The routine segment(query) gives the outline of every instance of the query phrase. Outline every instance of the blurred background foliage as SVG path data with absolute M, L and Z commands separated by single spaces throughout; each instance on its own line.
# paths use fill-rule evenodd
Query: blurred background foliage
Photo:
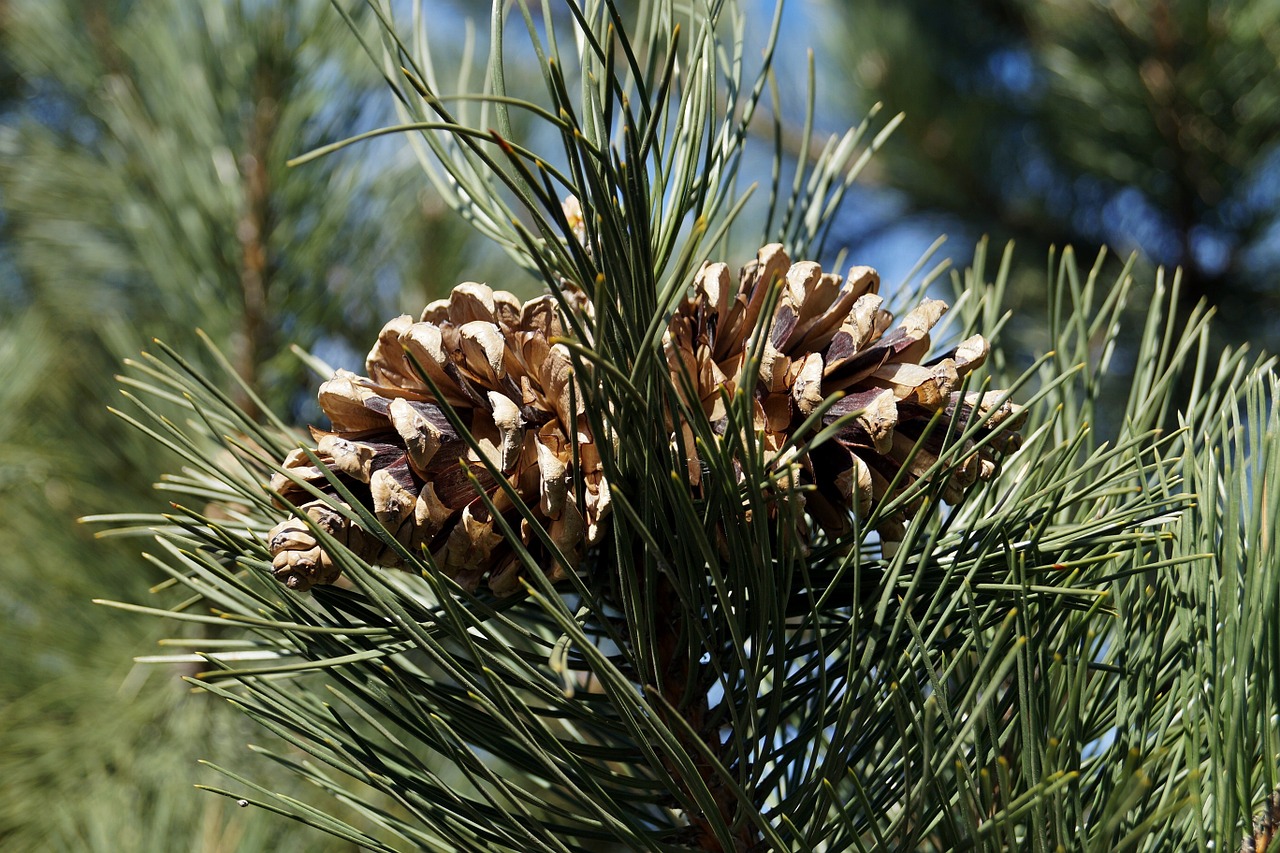
M 1097 2 L 1093 0 L 975 0 L 947 5 L 913 0 L 822 0 L 828 57 L 851 84 L 825 89 L 856 114 L 879 100 L 908 118 L 877 161 L 894 215 L 851 219 L 845 241 L 908 228 L 923 217 L 963 247 L 982 234 L 1020 242 L 1020 258 L 1037 270 L 1045 245 L 1073 244 L 1084 258 L 1105 244 L 1123 256 L 1137 251 L 1151 264 L 1183 267 L 1183 313 L 1204 297 L 1219 310 L 1218 334 L 1233 342 L 1255 341 L 1273 352 L 1280 329 L 1274 319 L 1280 300 L 1275 278 L 1280 255 L 1280 7 L 1273 3 L 1176 0 Z
M 177 463 L 106 410 L 120 398 L 112 375 L 155 336 L 200 359 L 195 330 L 205 330 L 267 400 L 305 411 L 314 392 L 288 347 L 293 342 L 343 362 L 354 361 L 387 316 L 425 300 L 437 274 L 451 281 L 470 240 L 469 230 L 432 209 L 398 145 L 330 157 L 304 169 L 287 169 L 287 158 L 386 117 L 384 84 L 340 18 L 323 3 L 44 0 L 3 6 L 5 80 L 0 162 L 4 263 L 0 291 L 0 548 L 5 595 L 0 610 L 0 841 L 5 849 L 200 850 L 269 849 L 314 848 L 315 839 L 287 825 L 252 826 L 190 788 L 211 739 L 248 739 L 250 732 L 228 709 L 190 696 L 171 673 L 129 668 L 132 655 L 147 647 L 153 627 L 88 604 L 93 596 L 143 596 L 158 577 L 137 559 L 138 542 L 98 542 L 74 520 L 85 513 L 164 504 L 150 484 Z M 139 689 L 146 678 L 169 679 L 173 690 Z
M 107 412 L 119 394 L 112 375 L 155 336 L 199 360 L 195 329 L 204 329 L 264 399 L 302 423 L 312 418 L 313 383 L 288 349 L 294 343 L 337 365 L 355 367 L 385 318 L 416 309 L 460 280 L 475 278 L 527 293 L 536 283 L 498 279 L 504 263 L 434 198 L 401 141 L 386 137 L 292 169 L 284 161 L 320 145 L 391 121 L 391 103 L 382 80 L 338 15 L 321 0 L 8 0 L 0 3 L 0 579 L 0 842 L 6 849 L 157 850 L 344 849 L 284 821 L 265 821 L 191 789 L 214 742 L 248 742 L 260 734 L 221 703 L 189 694 L 172 673 L 130 666 L 130 658 L 160 634 L 152 623 L 87 604 L 93 596 L 140 601 L 160 575 L 137 558 L 137 541 L 97 541 L 74 521 L 83 514 L 163 506 L 151 484 L 177 464 Z M 788 144 L 799 150 L 807 44 L 816 50 L 818 138 L 856 122 L 877 102 L 908 116 L 843 208 L 828 244 L 898 280 L 939 233 L 949 233 L 957 262 L 981 234 L 1018 241 L 1023 300 L 1038 299 L 1048 245 L 1073 243 L 1085 258 L 1102 244 L 1185 270 L 1187 307 L 1204 297 L 1220 309 L 1222 338 L 1276 350 L 1280 232 L 1280 7 L 1273 3 L 969 0 L 957 3 L 791 0 L 779 71 Z M 467 14 L 485 19 L 488 5 L 428 1 L 438 49 L 466 50 Z M 145 679 L 168 679 L 173 690 L 140 689 Z M 1024 329 L 1020 339 L 1034 349 L 1044 332 Z

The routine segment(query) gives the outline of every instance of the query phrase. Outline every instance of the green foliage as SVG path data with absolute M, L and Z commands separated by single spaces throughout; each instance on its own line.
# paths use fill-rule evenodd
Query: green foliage
M 34 3 L 18 8 L 11 40 L 13 59 L 47 90 L 47 109 L 71 112 L 71 127 L 22 115 L 16 123 L 2 177 L 28 300 L 37 304 L 63 328 L 88 330 L 122 352 L 134 352 L 149 339 L 136 330 L 203 328 L 218 340 L 231 342 L 241 373 L 272 393 L 292 392 L 300 377 L 280 333 L 294 328 L 291 339 L 311 346 L 338 327 L 366 337 L 378 321 L 365 277 L 398 272 L 395 245 L 413 230 L 391 234 L 376 224 L 384 217 L 404 217 L 407 198 L 385 193 L 395 169 L 372 178 L 352 158 L 332 158 L 307 170 L 287 169 L 287 157 L 349 128 L 360 116 L 362 95 L 377 78 L 350 60 L 349 32 L 317 3 L 240 8 L 223 2 L 176 3 L 153 0 L 116 7 L 102 4 Z M 88 19 L 82 30 L 67 23 L 73 13 Z M 329 204 L 315 204 L 317 186 L 324 186 Z
M 775 478 L 757 441 L 746 394 L 724 400 L 734 428 L 717 437 L 702 409 L 685 406 L 659 349 L 667 311 L 734 221 L 745 124 L 769 77 L 742 71 L 744 12 L 734 3 L 644 4 L 625 22 L 609 2 L 572 5 L 575 54 L 555 47 L 562 30 L 515 4 L 538 51 L 546 98 L 536 104 L 504 95 L 504 21 L 497 3 L 483 93 L 469 100 L 490 112 L 469 120 L 441 94 L 421 36 L 399 36 L 381 4 L 382 48 L 367 42 L 390 81 L 444 198 L 521 265 L 546 279 L 571 322 L 575 372 L 614 498 L 613 532 L 580 573 L 554 588 L 519 544 L 531 578 L 525 595 L 502 599 L 466 593 L 434 572 L 429 554 L 401 553 L 407 573 L 374 568 L 316 528 L 349 583 L 299 596 L 273 583 L 264 534 L 282 515 L 262 486 L 299 437 L 245 386 L 228 393 L 198 365 L 164 346 L 130 372 L 131 420 L 185 464 L 165 485 L 179 503 L 170 515 L 115 518 L 156 539 L 149 560 L 171 578 L 158 603 L 114 606 L 218 632 L 175 639 L 210 663 L 192 682 L 234 704 L 275 736 L 260 754 L 328 795 L 303 798 L 229 768 L 224 792 L 372 850 L 703 850 L 1205 849 L 1231 846 L 1274 781 L 1276 639 L 1276 428 L 1274 363 L 1231 352 L 1211 363 L 1203 312 L 1176 324 L 1177 281 L 1142 291 L 1126 267 L 1112 280 L 1101 261 L 1082 271 L 1069 250 L 1048 265 L 1046 321 L 1055 350 L 1025 364 L 997 356 L 979 383 L 1015 389 L 1030 411 L 1024 446 L 958 507 L 939 506 L 946 456 L 906 497 L 925 501 L 899 549 L 881 548 L 868 517 L 846 541 L 805 543 L 797 535 L 795 484 Z M 1012 253 L 991 273 L 981 244 L 972 268 L 952 277 L 957 303 L 946 339 L 1002 330 Z M 761 233 L 786 235 L 800 251 L 817 244 L 823 220 L 808 213 L 838 198 L 857 147 L 850 141 L 814 165 L 812 191 L 793 207 L 781 195 Z M 703 488 L 692 490 L 683 442 L 671 440 L 661 413 L 678 412 L 697 437 Z M 1124 411 L 1106 411 L 1102 387 L 1120 359 L 1134 365 Z M 349 495 L 335 510 L 400 547 Z M 511 139 L 506 112 L 529 112 L 545 135 Z M 559 205 L 564 192 L 581 201 L 585 233 L 580 243 Z M 1141 329 L 1124 326 L 1126 304 L 1146 301 Z M 240 395 L 270 420 L 267 427 L 235 405 Z M 574 306 L 574 285 L 592 299 L 594 314 Z M 537 519 L 508 491 L 527 524 Z
M 1163 324 L 1171 294 L 1156 292 L 1123 427 L 1110 443 L 1096 438 L 1086 419 L 1112 350 L 1126 337 L 1112 322 L 1133 282 L 1103 288 L 1095 276 L 1081 277 L 1069 253 L 1055 276 L 1061 351 L 1040 365 L 1026 444 L 1002 475 L 954 513 L 923 517 L 895 557 L 857 550 L 849 557 L 781 553 L 741 524 L 728 562 L 683 553 L 683 542 L 706 542 L 708 519 L 732 517 L 731 506 L 691 504 L 662 527 L 639 516 L 661 497 L 638 501 L 633 535 L 652 544 L 626 567 L 636 574 L 661 554 L 670 572 L 688 571 L 706 676 L 725 692 L 722 720 L 735 757 L 701 756 L 774 849 L 1041 849 L 1179 849 L 1235 837 L 1271 784 L 1266 743 L 1276 736 L 1269 695 L 1274 649 L 1267 612 L 1274 604 L 1274 413 L 1266 406 L 1277 382 L 1269 367 L 1228 355 L 1212 374 L 1205 364 L 1182 431 L 1167 437 L 1153 429 L 1181 370 L 1194 369 L 1205 340 L 1201 323 L 1175 339 Z M 598 591 L 541 589 L 520 600 L 480 600 L 451 589 L 423 564 L 418 577 L 375 570 L 347 554 L 342 562 L 354 586 L 299 598 L 272 586 L 260 538 L 274 516 L 259 487 L 284 444 L 241 417 L 172 359 L 154 364 L 153 385 L 191 392 L 199 420 L 166 429 L 206 471 L 189 488 L 253 510 L 227 524 L 192 516 L 160 532 L 169 572 L 209 605 L 178 617 L 245 628 L 243 641 L 203 648 L 219 666 L 201 679 L 313 759 L 310 763 L 268 751 L 411 846 L 456 849 L 592 849 L 592 838 L 614 838 L 629 849 L 668 849 L 674 802 L 696 814 L 715 802 L 713 788 L 681 790 L 698 776 L 678 715 L 666 716 L 662 696 L 635 692 L 646 665 L 636 647 L 642 632 L 663 633 L 648 601 L 622 594 L 626 623 Z M 380 850 L 361 827 L 258 788 L 253 800 Z M 968 322 L 998 315 L 1003 272 L 988 284 L 981 267 L 958 279 Z M 230 430 L 247 430 L 254 443 L 232 445 L 249 466 L 234 477 L 203 444 Z M 236 664 L 234 655 L 251 649 L 271 662 Z M 430 755 L 449 758 L 454 773 L 435 770 Z M 752 607 L 732 607 L 746 584 Z
M 145 850 L 316 849 L 314 835 L 295 826 L 261 826 L 244 810 L 211 805 L 192 792 L 197 760 L 220 743 L 246 741 L 251 726 L 218 703 L 196 701 L 170 685 L 193 664 L 145 674 L 129 669 L 129 659 L 168 631 L 86 603 L 95 596 L 141 598 L 162 575 L 137 562 L 134 543 L 98 541 L 77 516 L 161 503 L 151 483 L 183 463 L 106 411 L 121 402 L 113 374 L 156 335 L 198 353 L 195 328 L 205 328 L 270 404 L 290 408 L 310 397 L 309 380 L 286 346 L 296 340 L 335 353 L 360 346 L 402 297 L 420 305 L 438 287 L 425 273 L 449 278 L 470 242 L 401 188 L 406 163 L 389 158 L 375 175 L 357 159 L 343 156 L 291 170 L 286 158 L 376 117 L 366 95 L 382 88 L 342 21 L 321 3 L 279 4 L 150 0 L 118 2 L 37 1 L 4 3 L 4 64 L 18 90 L 0 120 L 0 188 L 5 242 L 0 294 L 0 577 L 6 591 L 0 612 L 0 845 L 6 849 Z
M 904 191 L 906 207 L 952 221 L 958 229 L 1018 240 L 1025 246 L 1109 244 L 1143 252 L 1153 263 L 1184 267 L 1183 315 L 1204 297 L 1222 310 L 1217 335 L 1276 346 L 1275 328 L 1257 322 L 1260 305 L 1274 306 L 1274 235 L 1280 206 L 1275 175 L 1280 139 L 1275 4 L 1267 2 L 1220 3 L 1203 0 L 1136 2 L 986 0 L 951 4 L 870 1 L 853 4 L 824 2 L 829 61 L 858 83 L 840 90 L 858 107 L 879 101 L 909 117 L 878 165 L 887 185 Z

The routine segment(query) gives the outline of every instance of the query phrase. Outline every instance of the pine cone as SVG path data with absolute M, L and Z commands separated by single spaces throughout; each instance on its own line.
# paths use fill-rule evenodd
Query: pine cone
M 877 272 L 866 266 L 853 267 L 846 278 L 824 273 L 816 262 L 791 263 L 781 245 L 770 244 L 740 272 L 736 288 L 725 263 L 705 264 L 697 276 L 693 293 L 679 305 L 664 340 L 668 362 L 677 377 L 687 376 L 703 410 L 720 433 L 728 426 L 722 393 L 748 390 L 755 398 L 755 423 L 767 453 L 781 454 L 802 424 L 830 394 L 844 394 L 821 418 L 823 427 L 859 411 L 837 436 L 802 459 L 778 458 L 774 464 L 799 465 L 802 481 L 815 487 L 806 496 L 806 511 L 833 537 L 848 531 L 852 511 L 865 516 L 877 502 L 907 489 L 943 452 L 948 423 L 938 424 L 908 463 L 909 455 L 934 414 L 966 423 L 976 407 L 985 415 L 996 406 L 979 439 L 1004 421 L 1015 420 L 985 447 L 960 454 L 950 467 L 942 495 L 954 504 L 975 481 L 993 476 L 1000 455 L 1017 447 L 1016 430 L 1025 416 L 1020 407 L 999 401 L 1001 393 L 959 395 L 960 380 L 985 361 L 989 345 L 979 334 L 969 338 L 948 352 L 921 364 L 930 348 L 929 331 L 946 310 L 945 302 L 926 299 L 894 326 L 892 315 L 882 308 Z M 900 540 L 907 517 L 918 508 L 919 501 L 880 523 L 879 531 L 886 540 Z M 758 376 L 751 389 L 741 389 L 754 340 L 763 332 Z M 773 284 L 783 284 L 771 316 L 762 316 Z M 890 495 L 890 486 L 903 467 L 903 475 Z
M 312 430 L 316 455 L 406 549 L 430 551 L 441 570 L 470 590 L 486 575 L 494 594 L 507 595 L 519 589 L 520 562 L 474 487 L 473 478 L 554 581 L 575 567 L 585 548 L 599 540 L 609 508 L 609 492 L 587 421 L 572 403 L 573 374 L 567 349 L 548 340 L 563 333 L 554 300 L 547 296 L 522 304 L 511 294 L 471 282 L 456 286 L 449 298 L 429 304 L 418 323 L 406 314 L 386 324 L 367 358 L 367 378 L 340 371 L 320 388 L 319 403 L 332 422 L 331 431 Z M 294 590 L 335 581 L 341 572 L 302 520 L 294 518 L 279 524 L 268 534 L 275 576 Z M 301 508 L 320 527 L 365 560 L 387 566 L 399 565 L 398 552 L 330 507 L 338 498 L 321 501 L 280 473 L 270 483 L 276 494 Z M 414 368 L 415 361 L 470 430 L 480 450 L 534 512 L 570 565 L 562 566 L 550 558 L 481 459 L 453 429 L 429 383 Z M 302 450 L 292 452 L 282 466 L 331 495 L 334 490 Z M 570 484 L 576 475 L 582 479 L 584 500 L 580 507 Z
M 520 563 L 472 484 L 477 483 L 554 581 L 576 568 L 585 548 L 599 541 L 609 509 L 609 491 L 588 421 L 571 402 L 574 382 L 567 348 L 549 342 L 563 332 L 553 298 L 546 296 L 522 305 L 510 294 L 469 282 L 427 307 L 418 323 L 406 315 L 386 324 L 367 360 L 367 378 L 341 371 L 320 388 L 320 405 L 334 425 L 331 431 L 313 430 L 316 455 L 406 549 L 428 549 L 443 572 L 471 590 L 487 575 L 492 591 L 503 596 L 519 589 Z M 719 433 L 729 426 L 722 395 L 748 390 L 754 397 L 755 426 L 776 467 L 791 466 L 808 486 L 804 509 L 831 537 L 846 533 L 852 517 L 905 490 L 951 447 L 943 445 L 950 425 L 944 422 L 919 442 L 934 415 L 967 423 L 975 412 L 989 416 L 979 440 L 1003 423 L 1005 428 L 980 449 L 971 441 L 951 458 L 941 496 L 955 503 L 974 482 L 992 476 L 1002 455 L 1016 448 L 1023 411 L 996 392 L 960 395 L 956 390 L 964 376 L 984 362 L 989 345 L 978 335 L 924 364 L 932 327 L 947 308 L 940 300 L 925 300 L 896 325 L 877 294 L 880 278 L 869 267 L 854 267 L 844 280 L 809 262 L 792 264 L 780 245 L 769 245 L 742 271 L 735 289 L 726 264 L 706 264 L 698 274 L 693 293 L 678 306 L 664 338 L 665 355 L 678 387 L 692 393 Z M 291 518 L 270 531 L 276 578 L 297 590 L 335 581 L 341 572 L 304 522 Z M 398 551 L 351 522 L 328 501 L 318 500 L 283 474 L 275 476 L 271 489 L 306 512 L 312 522 L 366 560 L 388 566 L 399 564 Z M 832 440 L 797 459 L 793 449 L 808 437 L 796 434 L 827 396 L 845 395 L 822 415 L 820 429 L 857 412 Z M 479 455 L 497 468 L 548 531 L 568 563 L 552 561 Z M 298 478 L 332 494 L 323 471 L 298 449 L 283 464 Z M 701 471 L 688 425 L 667 413 L 674 432 L 685 439 L 693 485 L 698 488 Z M 885 541 L 898 540 L 918 501 L 879 523 Z M 454 431 L 439 402 L 447 402 L 467 425 L 479 448 L 478 454 Z M 752 388 L 740 388 L 759 335 L 760 366 Z M 770 317 L 762 317 L 772 286 L 783 285 Z M 569 483 L 582 480 L 582 506 Z

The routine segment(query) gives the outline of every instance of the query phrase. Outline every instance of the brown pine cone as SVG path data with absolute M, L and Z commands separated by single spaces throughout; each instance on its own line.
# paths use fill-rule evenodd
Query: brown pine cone
M 978 334 L 932 360 L 921 362 L 931 347 L 929 331 L 948 307 L 928 298 L 896 324 L 881 303 L 878 274 L 870 267 L 854 266 L 846 277 L 824 273 L 816 262 L 791 262 L 781 245 L 770 244 L 741 271 L 735 284 L 725 263 L 707 263 L 698 274 L 693 293 L 679 305 L 663 343 L 673 373 L 690 378 L 704 412 L 721 433 L 727 424 L 722 392 L 736 393 L 745 380 L 751 349 L 761 334 L 759 374 L 749 390 L 754 397 L 755 423 L 767 453 L 778 454 L 808 438 L 795 433 L 830 394 L 844 395 L 820 417 L 822 427 L 859 412 L 836 436 L 803 459 L 779 458 L 777 464 L 799 465 L 802 481 L 816 487 L 806 494 L 806 511 L 833 537 L 847 531 L 853 512 L 866 516 L 875 504 L 909 487 L 946 450 L 947 419 L 958 417 L 962 426 L 977 406 L 984 415 L 1000 402 L 1001 393 L 959 395 L 960 381 L 985 361 L 989 344 Z M 991 415 L 979 438 L 1013 418 L 996 440 L 979 449 L 961 453 L 949 466 L 942 496 L 955 503 L 975 481 L 992 477 L 1001 454 L 1017 447 L 1016 430 L 1025 416 L 1020 407 L 1005 402 Z M 900 539 L 908 514 L 918 508 L 919 501 L 881 522 L 878 529 L 886 540 Z M 943 418 L 908 462 L 908 457 L 932 417 L 940 411 Z M 782 287 L 771 314 L 764 316 L 769 294 L 776 282 Z M 890 486 L 903 468 L 903 475 L 890 494 Z
M 577 400 L 568 349 L 550 341 L 564 332 L 552 297 L 521 304 L 511 294 L 468 282 L 426 308 L 419 323 L 404 315 L 386 325 L 367 360 L 367 378 L 341 371 L 320 388 L 320 405 L 333 422 L 332 431 L 313 430 L 317 455 L 405 548 L 429 550 L 440 569 L 470 590 L 485 576 L 496 595 L 519 589 L 520 561 L 476 491 L 472 477 L 554 581 L 576 568 L 585 548 L 599 541 L 611 501 L 594 438 Z M 857 266 L 843 279 L 810 262 L 792 263 L 779 245 L 769 245 L 733 281 L 725 264 L 704 265 L 691 295 L 678 305 L 664 338 L 664 351 L 677 386 L 692 394 L 719 433 L 728 427 L 723 395 L 749 390 L 753 397 L 756 431 L 777 467 L 799 471 L 807 512 L 831 537 L 845 534 L 852 518 L 905 490 L 945 453 L 950 418 L 966 424 L 977 410 L 989 418 L 977 439 L 1004 428 L 980 449 L 972 439 L 949 460 L 941 496 L 955 503 L 974 482 L 992 476 L 1002 455 L 1016 448 L 1023 411 L 994 393 L 959 395 L 960 381 L 985 360 L 989 345 L 977 334 L 928 362 L 929 331 L 947 308 L 940 300 L 925 300 L 898 323 L 882 307 L 877 273 Z M 302 520 L 289 519 L 270 531 L 275 575 L 299 591 L 338 579 L 339 569 Z M 350 521 L 283 475 L 276 475 L 271 488 L 307 513 L 310 520 L 367 561 L 397 566 L 398 551 Z M 566 560 L 563 566 L 544 549 L 482 460 L 482 455 L 506 479 L 547 530 Z M 822 414 L 817 430 L 852 414 L 833 439 L 800 457 L 793 451 L 811 436 L 798 434 L 807 419 L 832 394 L 844 395 Z M 283 463 L 295 476 L 332 494 L 323 472 L 299 449 Z M 878 523 L 885 541 L 898 540 L 918 500 Z M 673 431 L 685 439 L 695 489 L 702 475 L 689 428 L 666 412 Z M 467 425 L 478 449 L 473 451 L 453 429 L 432 386 Z M 761 362 L 751 388 L 742 388 L 753 350 Z M 782 285 L 769 316 L 762 316 L 775 282 Z M 940 413 L 943 421 L 921 442 L 930 419 Z M 581 480 L 582 506 L 576 500 L 575 477 Z
M 573 370 L 567 349 L 548 340 L 563 333 L 554 300 L 547 296 L 522 304 L 512 295 L 474 282 L 456 286 L 449 298 L 430 303 L 417 323 L 407 314 L 387 323 L 367 359 L 367 378 L 342 371 L 321 386 L 318 401 L 333 423 L 330 431 L 313 430 L 317 455 L 408 550 L 428 549 L 441 570 L 470 590 L 485 577 L 495 594 L 509 594 L 519 589 L 520 562 L 471 482 L 472 476 L 554 581 L 575 567 L 585 548 L 599 539 L 609 508 L 609 491 L 586 419 L 572 401 Z M 278 525 L 268 534 L 275 576 L 294 590 L 335 581 L 341 572 L 302 521 L 295 518 Z M 279 473 L 270 487 L 362 558 L 388 567 L 400 564 L 397 552 Z M 569 565 L 551 559 L 482 461 L 480 454 L 498 469 L 547 530 Z M 285 460 L 284 467 L 306 482 L 333 494 L 322 472 L 298 449 Z M 414 360 L 469 429 L 480 451 L 473 451 L 452 427 L 430 385 L 415 369 Z M 579 506 L 571 482 L 581 477 L 584 502 Z

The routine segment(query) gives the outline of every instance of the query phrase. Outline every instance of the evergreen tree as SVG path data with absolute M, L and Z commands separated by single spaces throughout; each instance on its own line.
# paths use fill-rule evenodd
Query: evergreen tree
M 1050 259 L 1044 321 L 1054 349 L 1041 355 L 1001 352 L 1011 255 L 990 266 L 982 243 L 969 269 L 951 276 L 956 308 L 939 326 L 940 305 L 901 291 L 887 316 L 868 268 L 829 278 L 799 259 L 817 256 L 850 175 L 874 141 L 857 129 L 786 183 L 775 177 L 766 216 L 742 215 L 744 144 L 768 85 L 777 20 L 758 71 L 746 67 L 744 32 L 762 23 L 740 4 L 640 3 L 629 17 L 603 1 L 565 4 L 565 23 L 522 3 L 495 3 L 487 53 L 470 99 L 430 56 L 432 28 L 373 3 L 381 36 L 368 42 L 435 188 L 453 209 L 549 289 L 530 302 L 474 283 L 382 328 L 362 376 L 327 370 L 319 401 L 331 423 L 304 439 L 241 379 L 242 406 L 194 358 L 161 344 L 133 376 L 139 425 L 183 460 L 174 512 L 146 520 L 172 587 L 152 606 L 123 600 L 115 606 L 229 632 L 183 640 L 211 664 L 191 682 L 237 706 L 277 737 L 260 752 L 315 787 L 307 799 L 229 768 L 223 793 L 373 850 L 697 850 L 1220 849 L 1234 847 L 1276 784 L 1274 707 L 1278 437 L 1275 362 L 1232 351 L 1211 360 L 1203 309 L 1175 324 L 1179 277 L 1079 265 L 1070 249 Z M 1127 400 L 1109 435 L 1099 434 L 1100 390 L 1123 340 L 1136 341 Z M 514 93 L 507 43 L 531 40 L 545 92 L 535 102 Z M 734 229 L 783 241 L 727 268 L 716 266 Z M 1125 305 L 1145 303 L 1141 327 L 1125 327 Z M 528 115 L 540 131 L 519 133 L 512 116 Z
M 402 190 L 407 159 L 384 158 L 375 172 L 361 159 L 339 155 L 302 168 L 287 168 L 287 158 L 378 119 L 382 83 L 343 21 L 321 3 L 37 1 L 4 3 L 5 68 L 16 76 L 3 116 L 0 186 L 6 241 L 0 295 L 0 572 L 5 590 L 0 619 L 0 845 L 6 849 L 195 850 L 315 849 L 315 837 L 288 825 L 249 820 L 241 810 L 190 796 L 198 761 L 214 744 L 248 737 L 239 719 L 214 703 L 190 698 L 171 670 L 129 666 L 130 657 L 148 652 L 160 629 L 87 604 L 94 596 L 140 598 L 163 576 L 136 559 L 136 543 L 95 542 L 77 516 L 156 504 L 152 481 L 184 464 L 106 411 L 123 403 L 113 376 L 158 335 L 199 357 L 198 328 L 224 349 L 256 396 L 286 410 L 311 407 L 310 380 L 287 347 L 296 342 L 353 365 L 383 316 L 432 295 L 426 270 L 448 270 L 467 245 L 467 233 L 423 206 L 420 194 Z M 209 643 L 219 642 L 220 631 L 203 629 Z
M 1276 5 L 1267 2 L 1219 3 L 1203 0 L 1103 3 L 1085 0 L 1051 3 L 999 0 L 950 4 L 873 2 L 827 3 L 828 61 L 838 64 L 856 85 L 839 87 L 856 109 L 878 101 L 908 116 L 889 151 L 878 159 L 886 184 L 905 192 L 911 210 L 943 220 L 948 231 L 1016 238 L 1028 251 L 1023 260 L 1036 268 L 1041 247 L 1071 243 L 1082 249 L 1108 244 L 1125 254 L 1138 249 L 1153 263 L 1183 269 L 1182 317 L 1204 297 L 1223 315 L 1217 329 L 1234 341 L 1252 340 L 1274 350 L 1278 331 L 1259 317 L 1275 313 L 1275 237 L 1280 206 L 1280 111 Z

